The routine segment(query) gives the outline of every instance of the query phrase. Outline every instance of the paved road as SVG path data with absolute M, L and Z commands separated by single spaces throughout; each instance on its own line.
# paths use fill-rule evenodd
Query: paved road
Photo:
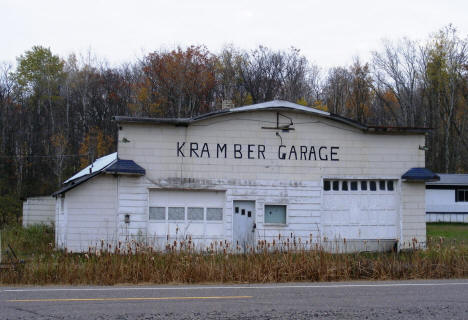
M 468 280 L 458 280 L 442 281 L 431 280 L 431 281 L 311 283 L 252 285 L 180 286 L 124 287 L 30 287 L 14 288 L 0 287 L 0 319 L 243 319 L 443 319 L 468 319 Z

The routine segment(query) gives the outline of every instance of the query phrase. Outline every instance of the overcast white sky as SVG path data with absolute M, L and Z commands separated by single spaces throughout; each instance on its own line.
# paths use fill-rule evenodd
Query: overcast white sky
M 144 53 L 163 48 L 172 49 L 179 45 L 205 44 L 211 52 L 217 52 L 227 43 L 245 49 L 251 49 L 261 44 L 274 49 L 286 49 L 294 45 L 311 61 L 325 68 L 336 65 L 348 65 L 354 56 L 359 56 L 364 60 L 368 59 L 370 51 L 379 49 L 383 37 L 392 40 L 406 36 L 412 39 L 427 39 L 430 34 L 450 23 L 457 28 L 461 37 L 468 36 L 468 0 L 393 0 L 389 1 L 369 0 L 313 0 L 309 1 L 291 0 L 230 0 L 174 0 L 170 1 L 156 0 L 82 0 L 78 1 L 64 0 L 0 0 L 0 26 L 1 30 L 0 61 L 14 62 L 16 57 L 35 45 L 50 47 L 53 53 L 65 57 L 72 52 L 83 53 L 90 49 L 99 56 L 115 64 L 134 61 Z

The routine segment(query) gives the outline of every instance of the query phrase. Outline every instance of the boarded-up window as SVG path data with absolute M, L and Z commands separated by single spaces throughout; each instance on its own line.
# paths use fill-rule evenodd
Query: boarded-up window
M 165 207 L 150 207 L 149 210 L 149 220 L 165 220 Z
M 286 205 L 265 205 L 265 207 L 264 220 L 266 224 L 286 224 Z
M 183 207 L 168 207 L 168 220 L 185 220 L 185 208 Z
M 223 209 L 221 208 L 207 208 L 207 212 L 206 219 L 208 221 L 222 221 L 223 219 Z
M 187 210 L 187 219 L 193 221 L 203 220 L 204 218 L 204 209 L 200 207 L 188 207 Z

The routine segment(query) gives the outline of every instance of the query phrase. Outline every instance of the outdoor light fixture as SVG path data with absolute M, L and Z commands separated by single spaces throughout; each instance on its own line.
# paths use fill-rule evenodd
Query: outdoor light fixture
M 269 127 L 263 126 L 262 129 L 267 129 L 282 130 L 282 132 L 287 132 L 290 130 L 296 130 L 290 126 L 293 126 L 294 124 L 291 118 L 282 114 L 278 112 L 277 113 L 276 126 L 272 127 Z M 288 124 L 284 124 L 280 125 L 279 121 L 280 117 L 279 119 L 280 116 L 288 119 L 290 123 Z

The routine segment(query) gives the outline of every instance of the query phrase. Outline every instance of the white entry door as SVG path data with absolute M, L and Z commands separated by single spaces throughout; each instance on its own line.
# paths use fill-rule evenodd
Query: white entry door
M 255 218 L 255 201 L 234 201 L 233 214 L 233 234 L 234 246 L 239 246 L 245 253 L 249 248 L 253 248 L 255 244 L 255 231 L 256 227 Z

